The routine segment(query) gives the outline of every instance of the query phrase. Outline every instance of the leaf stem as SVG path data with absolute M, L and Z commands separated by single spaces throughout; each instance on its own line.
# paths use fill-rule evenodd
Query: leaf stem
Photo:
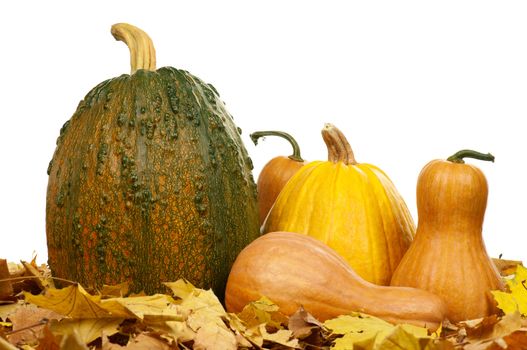
M 49 319 L 45 318 L 36 323 L 22 328 L 10 331 L 5 333 L 6 335 L 10 335 L 33 328 L 41 326 L 47 324 L 49 321 Z
M 13 277 L 2 279 L 0 279 L 0 284 L 1 282 L 12 281 L 17 281 L 29 279 L 51 279 L 59 281 L 68 283 L 74 285 L 79 283 L 77 282 L 66 279 L 56 277 L 52 277 L 32 276 L 20 276 L 18 277 Z

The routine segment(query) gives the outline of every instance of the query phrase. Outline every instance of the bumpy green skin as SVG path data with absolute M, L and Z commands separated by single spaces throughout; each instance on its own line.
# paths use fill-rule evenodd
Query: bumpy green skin
M 124 75 L 101 83 L 88 93 L 73 116 L 62 128 L 53 158 L 48 169 L 49 176 L 46 213 L 46 224 L 49 264 L 54 276 L 76 281 L 89 288 L 129 281 L 133 291 L 165 292 L 162 282 L 185 278 L 201 288 L 211 288 L 222 298 L 230 268 L 240 250 L 259 235 L 256 187 L 251 173 L 252 163 L 240 138 L 241 130 L 236 127 L 214 88 L 185 71 L 165 67 L 154 71 L 139 70 L 132 75 Z

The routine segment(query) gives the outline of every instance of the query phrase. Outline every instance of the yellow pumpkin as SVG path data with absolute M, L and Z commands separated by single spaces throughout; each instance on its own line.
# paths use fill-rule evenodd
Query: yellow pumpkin
M 284 231 L 295 232 L 309 235 L 325 243 L 339 253 L 361 277 L 373 283 L 384 285 L 389 284 L 393 272 L 412 241 L 415 230 L 415 224 L 403 199 L 392 182 L 384 172 L 374 165 L 356 162 L 352 149 L 342 132 L 331 124 L 326 124 L 322 131 L 322 135 L 328 149 L 328 161 L 313 161 L 301 168 L 289 181 L 282 190 L 270 212 L 262 228 L 262 232 Z

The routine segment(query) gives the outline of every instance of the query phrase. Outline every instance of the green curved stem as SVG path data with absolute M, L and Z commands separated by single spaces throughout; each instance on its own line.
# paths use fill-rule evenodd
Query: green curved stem
M 453 155 L 447 158 L 447 160 L 456 163 L 464 163 L 463 157 L 464 158 L 472 158 L 481 160 L 494 162 L 495 158 L 492 154 L 488 153 L 484 154 L 476 151 L 465 149 L 466 150 L 461 150 L 457 152 Z
M 294 138 L 289 134 L 284 132 L 278 131 L 258 131 L 250 134 L 250 138 L 256 146 L 259 138 L 267 136 L 276 136 L 281 137 L 287 140 L 291 145 L 293 149 L 293 154 L 287 157 L 295 161 L 304 162 L 304 160 L 301 156 L 300 152 L 300 148 L 298 144 Z

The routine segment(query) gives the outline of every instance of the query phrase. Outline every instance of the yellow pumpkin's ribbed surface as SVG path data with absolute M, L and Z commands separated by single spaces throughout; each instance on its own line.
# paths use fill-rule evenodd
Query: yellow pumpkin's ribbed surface
M 404 202 L 392 182 L 383 171 L 371 164 L 353 164 L 347 165 L 343 162 L 315 161 L 304 166 L 293 176 L 280 193 L 263 226 L 263 232 L 283 231 L 296 232 L 309 235 L 325 243 L 339 253 L 362 278 L 377 284 L 388 284 L 393 272 L 412 241 L 415 228 L 412 218 Z

